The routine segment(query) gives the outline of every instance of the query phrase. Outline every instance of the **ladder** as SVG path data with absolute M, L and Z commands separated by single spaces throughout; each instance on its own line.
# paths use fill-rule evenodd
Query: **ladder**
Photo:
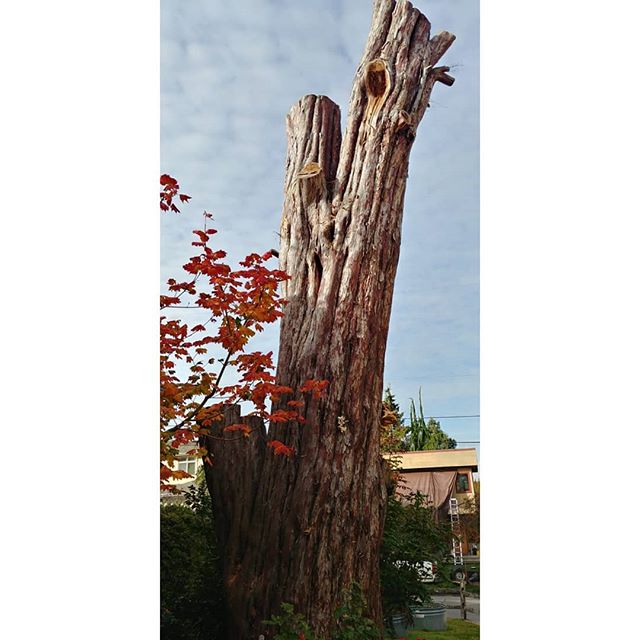
M 466 574 L 464 567 L 461 544 L 460 540 L 462 532 L 460 523 L 458 502 L 455 497 L 451 497 L 449 503 L 449 510 L 451 522 L 453 551 L 452 551 L 454 566 L 460 568 L 454 571 L 462 572 L 459 580 L 460 588 L 459 594 L 460 596 L 460 608 L 462 617 L 465 621 L 467 617 L 465 588 L 466 582 Z
M 449 501 L 449 510 L 451 522 L 451 527 L 453 535 L 452 540 L 452 551 L 454 566 L 463 566 L 464 562 L 463 563 L 462 547 L 460 539 L 462 533 L 460 525 L 459 510 L 458 500 L 454 497 L 451 497 Z

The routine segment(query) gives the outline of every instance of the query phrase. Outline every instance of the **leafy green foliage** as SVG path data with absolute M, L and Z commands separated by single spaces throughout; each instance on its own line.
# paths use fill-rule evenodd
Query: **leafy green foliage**
M 378 629 L 373 621 L 365 615 L 367 606 L 364 595 L 360 586 L 356 583 L 351 587 L 350 591 L 345 594 L 343 605 L 338 608 L 336 612 L 336 629 L 333 635 L 334 640 L 376 640 L 380 637 Z
M 312 630 L 302 614 L 295 613 L 293 605 L 289 603 L 282 603 L 281 607 L 282 613 L 279 615 L 274 615 L 263 624 L 275 627 L 277 632 L 272 640 L 315 640 Z
M 204 465 L 199 470 L 197 475 L 195 484 L 187 488 L 184 492 L 185 502 L 188 507 L 199 516 L 204 526 L 209 527 L 208 532 L 213 531 L 213 520 L 211 498 L 208 490 L 204 481 Z
M 419 414 L 416 410 L 415 402 L 411 398 L 410 405 L 410 424 L 407 428 L 406 443 L 406 448 L 411 451 L 416 451 L 442 449 L 451 449 L 456 448 L 457 444 L 456 439 L 451 438 L 442 430 L 439 422 L 431 417 L 427 422 L 424 414 L 421 395 L 421 390 L 419 390 Z
M 215 640 L 223 637 L 222 621 L 223 617 L 222 587 L 210 503 L 204 487 L 190 489 L 187 495 L 187 505 L 169 505 L 161 507 L 161 640 Z
M 428 561 L 442 564 L 449 552 L 451 533 L 448 525 L 436 523 L 433 508 L 425 506 L 424 497 L 420 494 L 412 494 L 405 505 L 395 497 L 389 497 L 380 561 L 383 607 L 386 621 L 393 613 L 409 614 L 411 605 L 430 602 L 429 585 L 423 581 L 419 570 L 422 563 Z
M 374 622 L 366 616 L 367 603 L 361 588 L 358 584 L 354 584 L 343 596 L 343 604 L 335 611 L 335 627 L 331 635 L 331 640 L 377 640 L 380 636 L 379 631 Z M 305 618 L 300 614 L 295 612 L 292 604 L 284 602 L 281 606 L 282 614 L 272 616 L 265 624 L 276 628 L 276 634 L 273 640 L 315 640 L 315 636 Z

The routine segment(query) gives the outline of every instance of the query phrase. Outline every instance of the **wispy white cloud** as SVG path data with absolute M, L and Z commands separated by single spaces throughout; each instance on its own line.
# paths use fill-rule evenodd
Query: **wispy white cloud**
M 371 3 L 367 0 L 245 0 L 236 3 L 217 0 L 163 0 L 161 34 L 162 96 L 162 170 L 176 176 L 193 199 L 187 213 L 162 219 L 162 279 L 175 275 L 190 255 L 190 232 L 199 222 L 199 214 L 204 210 L 213 211 L 220 234 L 216 237 L 233 259 L 277 246 L 286 145 L 284 119 L 291 106 L 305 93 L 327 94 L 343 108 L 343 127 L 352 80 L 369 29 Z M 445 61 L 454 67 L 456 82 L 451 88 L 437 86 L 413 149 L 405 208 L 402 245 L 387 353 L 385 378 L 404 407 L 422 385 L 426 413 L 441 415 L 479 412 L 478 370 L 479 140 L 479 15 L 477 0 L 417 0 L 413 2 L 431 19 L 433 32 L 447 29 L 458 36 Z M 477 439 L 477 421 L 457 420 L 445 426 L 460 439 Z M 277 350 L 277 332 L 271 331 L 261 337 L 256 347 Z

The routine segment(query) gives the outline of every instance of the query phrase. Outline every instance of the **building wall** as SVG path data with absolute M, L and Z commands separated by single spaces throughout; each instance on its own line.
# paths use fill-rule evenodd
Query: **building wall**
M 454 496 L 458 501 L 460 513 L 468 513 L 474 511 L 474 504 L 467 504 L 475 498 L 475 492 L 473 482 L 473 474 L 471 468 L 465 467 L 460 467 L 456 470 L 458 474 L 466 474 L 469 488 L 469 492 L 455 492 Z
M 193 457 L 181 456 L 175 460 L 171 468 L 176 470 L 178 469 L 186 471 L 192 475 L 192 478 L 178 479 L 171 478 L 173 479 L 168 480 L 168 484 L 180 487 L 178 486 L 186 485 L 193 482 L 197 474 L 203 463 L 201 457 Z
M 167 481 L 167 484 L 175 487 L 181 490 L 185 490 L 195 483 L 195 478 L 203 463 L 201 458 L 197 458 L 181 456 L 174 461 L 174 463 L 170 468 L 184 470 L 194 476 L 190 478 L 178 479 L 172 478 Z M 180 504 L 184 502 L 184 495 L 180 493 L 173 493 L 168 490 L 161 490 L 160 495 L 161 504 Z

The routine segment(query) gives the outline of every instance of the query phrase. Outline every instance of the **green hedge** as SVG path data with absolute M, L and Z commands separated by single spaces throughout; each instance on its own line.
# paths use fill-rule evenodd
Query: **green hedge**
M 212 517 L 203 489 L 198 492 L 192 492 L 191 506 L 171 505 L 161 507 L 161 640 L 215 640 L 223 637 L 223 610 L 222 589 Z

